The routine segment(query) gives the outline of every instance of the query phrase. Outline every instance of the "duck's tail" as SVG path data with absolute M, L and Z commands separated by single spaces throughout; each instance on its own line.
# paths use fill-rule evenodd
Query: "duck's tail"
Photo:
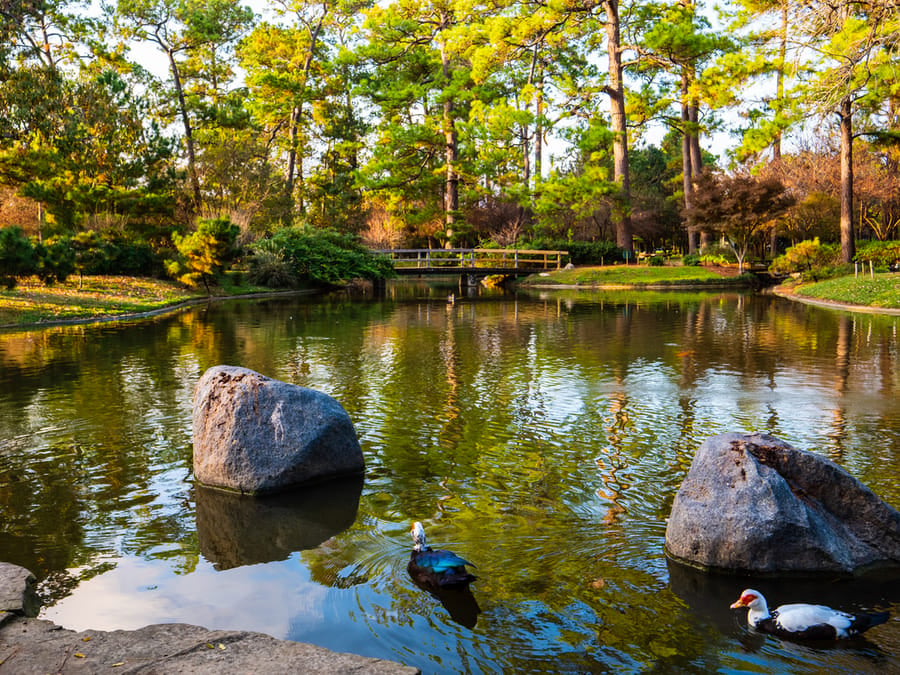
M 873 613 L 861 614 L 855 616 L 849 630 L 853 634 L 859 634 L 873 627 L 887 622 L 890 616 L 889 612 L 877 612 Z

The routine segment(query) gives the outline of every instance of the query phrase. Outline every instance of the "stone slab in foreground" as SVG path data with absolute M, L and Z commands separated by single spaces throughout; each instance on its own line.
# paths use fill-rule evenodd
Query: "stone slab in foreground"
M 132 673 L 190 674 L 253 673 L 277 674 L 286 673 L 352 673 L 382 675 L 413 675 L 417 669 L 390 661 L 337 652 L 309 644 L 280 640 L 264 634 L 241 631 L 214 631 L 188 624 L 158 624 L 131 631 L 75 631 L 64 629 L 51 622 L 27 617 L 38 608 L 32 601 L 34 578 L 27 569 L 7 563 L 0 564 L 0 675 L 16 675 Z
M 17 617 L 0 625 L 0 674 L 41 675 L 48 673 L 76 674 L 129 673 L 183 673 L 219 675 L 223 673 L 352 673 L 384 675 L 411 675 L 420 671 L 395 662 L 336 652 L 309 644 L 279 640 L 263 634 L 239 631 L 212 631 L 188 624 L 158 624 L 131 631 L 69 631 L 47 621 Z
M 362 451 L 349 415 L 337 401 L 324 393 L 269 378 L 249 369 L 230 366 L 214 366 L 205 372 L 195 388 L 193 400 L 193 465 L 195 478 L 205 485 L 253 495 L 272 493 L 296 485 L 343 475 L 363 473 L 365 466 Z
M 838 465 L 815 453 L 799 450 L 776 438 L 762 434 L 725 433 L 706 440 L 698 450 L 687 475 L 675 497 L 666 532 L 666 552 L 671 558 L 703 569 L 764 575 L 833 573 L 851 575 L 882 568 L 900 568 L 900 514 Z

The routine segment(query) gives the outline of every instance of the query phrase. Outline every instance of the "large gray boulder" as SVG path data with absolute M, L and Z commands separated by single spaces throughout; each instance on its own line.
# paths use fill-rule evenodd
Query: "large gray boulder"
M 254 495 L 276 492 L 291 486 L 334 476 L 364 472 L 364 460 L 354 427 L 347 413 L 336 400 L 320 392 L 271 379 L 249 369 L 227 366 L 215 366 L 206 371 L 195 388 L 193 402 L 193 463 L 195 479 L 206 485 Z
M 878 568 L 900 567 L 900 514 L 839 466 L 815 453 L 799 450 L 773 437 L 760 434 L 725 433 L 707 440 L 697 451 L 687 476 L 675 497 L 666 531 L 666 553 L 675 560 L 705 569 L 750 574 L 819 573 L 856 574 Z

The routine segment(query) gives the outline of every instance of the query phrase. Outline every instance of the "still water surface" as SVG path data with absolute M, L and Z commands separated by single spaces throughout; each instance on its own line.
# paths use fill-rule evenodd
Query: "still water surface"
M 232 301 L 143 322 L 62 327 L 0 333 L 0 559 L 26 566 L 38 575 L 45 604 L 42 616 L 73 629 L 126 629 L 170 620 L 224 629 L 246 629 L 418 666 L 425 672 L 900 672 L 900 581 L 880 580 L 796 582 L 753 581 L 774 603 L 801 601 L 892 610 L 895 618 L 852 645 L 830 648 L 795 645 L 747 632 L 743 614 L 728 609 L 748 580 L 698 574 L 668 563 L 663 553 L 666 516 L 698 445 L 723 431 L 765 431 L 837 461 L 897 508 L 900 504 L 900 361 L 897 318 L 839 313 L 760 296 L 688 293 L 483 292 L 467 298 L 442 287 L 398 283 L 380 300 L 355 300 L 344 295 Z M 202 371 L 215 364 L 238 365 L 328 393 L 345 406 L 359 433 L 367 464 L 365 479 L 344 481 L 265 500 L 244 499 L 196 487 L 191 476 L 191 393 Z M 431 544 L 452 549 L 478 565 L 471 592 L 435 597 L 417 588 L 405 571 L 411 520 L 423 520 Z

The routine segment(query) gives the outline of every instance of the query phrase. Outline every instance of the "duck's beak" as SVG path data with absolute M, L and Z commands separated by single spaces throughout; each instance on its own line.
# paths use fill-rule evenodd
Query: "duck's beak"
M 747 606 L 743 603 L 743 599 L 741 598 L 729 606 L 733 609 Z

